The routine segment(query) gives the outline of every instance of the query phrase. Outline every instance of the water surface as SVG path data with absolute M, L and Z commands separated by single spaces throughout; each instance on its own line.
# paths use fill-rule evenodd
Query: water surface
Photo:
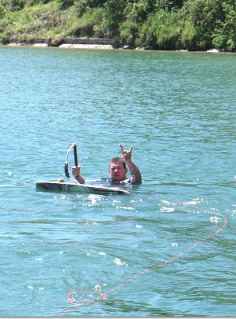
M 235 229 L 236 225 L 235 180 L 235 144 L 236 126 L 235 102 L 236 98 L 235 75 L 236 67 L 234 54 L 211 54 L 201 53 L 114 51 L 20 48 L 0 47 L 1 81 L 0 102 L 1 111 L 0 170 L 1 176 L 0 191 L 1 223 L 0 232 L 1 248 L 0 255 L 1 291 L 0 312 L 3 317 L 67 317 L 75 317 L 208 316 L 236 316 L 235 287 Z M 109 158 L 120 155 L 119 142 L 127 148 L 134 145 L 133 158 L 143 174 L 143 185 L 134 188 L 131 196 L 106 196 L 58 193 L 35 192 L 35 182 L 39 180 L 55 180 L 64 176 L 64 163 L 67 150 L 73 141 L 77 143 L 80 163 L 84 176 L 89 179 L 107 177 Z M 73 299 L 95 298 L 100 295 L 75 289 L 95 290 L 107 294 L 105 300 L 72 308 L 67 299 L 67 293 L 74 290 Z M 227 218 L 227 226 L 213 236 L 223 225 Z M 69 165 L 73 165 L 72 154 Z M 147 273 L 139 273 L 148 268 Z

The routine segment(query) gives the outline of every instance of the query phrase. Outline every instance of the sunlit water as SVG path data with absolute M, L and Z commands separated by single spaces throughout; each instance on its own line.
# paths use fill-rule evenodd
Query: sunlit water
M 1 221 L 0 232 L 1 247 L 0 254 L 0 310 L 1 316 L 83 317 L 200 316 L 236 316 L 235 286 L 236 282 L 235 257 L 236 203 L 235 199 L 236 117 L 235 111 L 236 91 L 235 79 L 236 69 L 235 55 L 220 54 L 216 55 L 202 53 L 98 51 L 0 47 L 1 78 L 0 105 L 1 110 L 0 171 L 1 175 L 0 192 Z M 134 145 L 133 158 L 143 174 L 143 185 L 134 188 L 131 196 L 108 196 L 39 192 L 34 189 L 37 180 L 55 180 L 64 176 L 64 163 L 67 150 L 73 141 L 77 143 L 80 163 L 84 176 L 89 179 L 108 177 L 108 159 L 120 155 L 119 142 L 127 148 Z M 67 297 L 68 292 L 74 301 L 82 300 L 82 304 L 69 304 Z M 84 302 L 101 296 L 105 299 L 97 302 Z M 73 155 L 69 163 L 73 166 Z

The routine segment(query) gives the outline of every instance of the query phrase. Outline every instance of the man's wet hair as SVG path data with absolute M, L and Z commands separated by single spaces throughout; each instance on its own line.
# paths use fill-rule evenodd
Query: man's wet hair
M 124 169 L 128 168 L 126 167 L 126 163 L 123 157 L 115 157 L 111 159 L 110 164 L 113 163 L 118 162 L 122 162 L 123 164 Z

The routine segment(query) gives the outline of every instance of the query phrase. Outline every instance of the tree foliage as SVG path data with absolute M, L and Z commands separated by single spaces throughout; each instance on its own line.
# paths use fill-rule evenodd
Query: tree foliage
M 213 41 L 212 41 L 215 46 L 223 50 L 231 51 L 235 51 L 236 49 L 236 19 L 235 8 L 235 4 L 234 2 L 232 3 L 223 3 L 222 7 L 223 15 L 223 19 L 218 19 L 216 22 L 216 26 L 213 33 Z
M 0 0 L 0 40 L 7 39 L 13 36 L 17 38 L 31 33 L 34 37 L 47 37 L 48 35 L 58 37 L 109 37 L 115 39 L 119 45 L 128 45 L 132 47 L 140 46 L 155 49 L 162 49 L 171 50 L 175 49 L 204 50 L 215 47 L 227 51 L 236 51 L 236 0 Z

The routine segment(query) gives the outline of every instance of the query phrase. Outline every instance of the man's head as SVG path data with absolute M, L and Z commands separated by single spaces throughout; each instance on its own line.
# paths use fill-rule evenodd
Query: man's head
M 110 176 L 113 180 L 120 181 L 125 180 L 127 171 L 126 164 L 123 158 L 119 157 L 115 157 L 110 161 L 109 168 L 109 172 Z

